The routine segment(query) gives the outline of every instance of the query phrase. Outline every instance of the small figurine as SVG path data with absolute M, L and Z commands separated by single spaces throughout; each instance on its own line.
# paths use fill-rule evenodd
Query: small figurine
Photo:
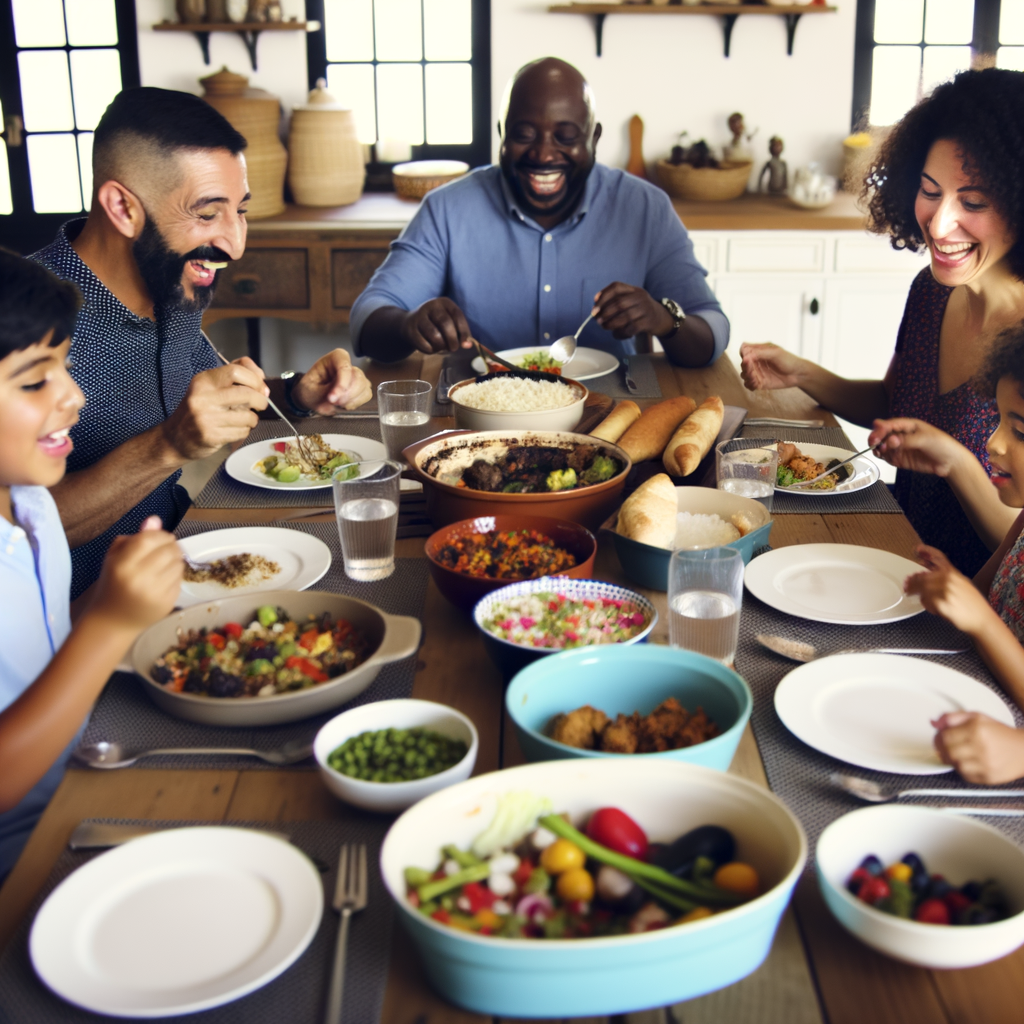
M 731 142 L 723 147 L 723 155 L 725 159 L 736 161 L 753 161 L 753 152 L 747 144 L 755 137 L 759 129 L 754 129 L 750 134 L 745 134 L 745 122 L 742 113 L 736 112 L 731 115 L 728 120 L 728 125 L 733 137 Z
M 758 190 L 777 195 L 786 193 L 788 188 L 788 171 L 786 162 L 780 158 L 784 147 L 783 139 L 774 135 L 769 142 L 769 150 L 771 158 L 763 167 L 759 176 Z M 769 174 L 767 188 L 764 187 L 765 174 Z

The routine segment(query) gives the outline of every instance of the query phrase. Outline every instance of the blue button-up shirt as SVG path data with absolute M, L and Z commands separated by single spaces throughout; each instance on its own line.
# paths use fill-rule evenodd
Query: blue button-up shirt
M 350 329 L 357 353 L 362 325 L 375 310 L 389 305 L 411 310 L 433 297 L 449 297 L 462 309 L 475 337 L 494 350 L 547 344 L 562 336 L 573 335 L 592 309 L 595 294 L 616 280 L 643 288 L 656 299 L 672 298 L 689 314 L 699 315 L 709 324 L 715 339 L 714 362 L 728 344 L 729 324 L 706 280 L 706 271 L 695 259 L 692 242 L 664 192 L 632 175 L 595 163 L 576 212 L 547 231 L 520 210 L 498 166 L 483 167 L 429 194 L 351 310 Z M 581 333 L 580 344 L 620 355 L 636 352 L 635 339 L 619 341 L 593 321 Z
M 66 465 L 69 472 L 87 468 L 130 439 L 162 423 L 177 408 L 195 375 L 220 364 L 201 334 L 201 313 L 158 309 L 155 321 L 133 313 L 110 292 L 79 257 L 70 243 L 84 225 L 84 219 L 64 224 L 53 243 L 32 257 L 61 278 L 75 282 L 85 299 L 76 323 L 70 354 L 73 365 L 71 373 L 88 400 L 71 435 L 75 445 Z M 158 514 L 169 531 L 175 527 L 189 504 L 187 492 L 177 484 L 180 471 L 173 474 L 100 536 L 73 550 L 72 598 L 76 597 L 97 578 L 107 549 L 117 534 L 135 534 L 146 517 Z
M 43 671 L 70 632 L 69 599 L 71 563 L 67 542 L 53 498 L 45 488 L 36 486 L 12 486 L 11 496 L 16 525 L 0 516 L 0 711 L 13 704 Z M 0 816 L 0 881 L 11 868 L 62 777 L 69 749 L 16 807 Z

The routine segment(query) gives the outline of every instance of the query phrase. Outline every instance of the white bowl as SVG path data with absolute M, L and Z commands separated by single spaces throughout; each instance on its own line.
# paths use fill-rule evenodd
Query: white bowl
M 343 713 L 327 722 L 318 732 L 314 741 L 314 754 L 326 786 L 342 800 L 366 809 L 382 812 L 394 812 L 406 809 L 429 794 L 469 778 L 475 765 L 479 744 L 477 730 L 469 718 L 456 710 L 441 704 L 416 699 L 397 699 L 370 703 Z M 427 728 L 449 737 L 463 740 L 469 749 L 461 761 L 444 771 L 425 778 L 406 782 L 383 783 L 354 779 L 328 766 L 327 757 L 348 739 L 364 732 L 392 728 L 414 728 Z
M 946 969 L 971 967 L 1003 957 L 1024 943 L 1024 851 L 995 828 L 967 816 L 922 807 L 889 805 L 861 809 L 844 815 L 825 829 L 817 843 L 816 864 L 819 884 L 828 907 L 846 929 L 869 946 L 892 957 L 922 967 Z M 924 924 L 886 914 L 857 899 L 846 888 L 846 881 L 867 854 L 876 854 L 885 866 L 900 860 L 910 851 L 919 854 L 929 874 L 941 874 L 955 887 L 972 880 L 995 879 L 1001 886 L 1014 913 L 1009 918 L 989 924 L 973 926 L 945 926 Z
M 498 412 L 472 408 L 459 402 L 459 390 L 477 382 L 476 377 L 459 382 L 450 388 L 449 395 L 453 406 L 456 423 L 459 428 L 484 431 L 491 430 L 536 430 L 573 431 L 582 418 L 585 403 L 589 394 L 588 390 L 582 383 L 568 378 L 552 375 L 550 380 L 572 386 L 578 398 L 572 404 L 551 410 L 518 412 Z

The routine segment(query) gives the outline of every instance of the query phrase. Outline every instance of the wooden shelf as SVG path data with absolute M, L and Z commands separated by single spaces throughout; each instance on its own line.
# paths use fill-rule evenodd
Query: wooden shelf
M 803 14 L 819 14 L 836 12 L 836 7 L 817 4 L 798 5 L 744 4 L 724 4 L 664 5 L 651 3 L 635 4 L 612 3 L 608 4 L 570 3 L 548 6 L 549 13 L 586 15 L 594 18 L 597 57 L 602 55 L 602 46 L 604 21 L 607 14 L 638 15 L 691 15 L 718 16 L 722 18 L 724 39 L 724 56 L 729 57 L 732 31 L 736 20 L 740 15 L 775 15 L 785 18 L 787 33 L 787 55 L 792 55 L 796 27 Z
M 194 34 L 199 43 L 205 64 L 210 65 L 209 46 L 209 36 L 211 32 L 234 32 L 241 36 L 249 54 L 252 70 L 257 71 L 256 47 L 259 35 L 265 31 L 292 31 L 315 32 L 321 29 L 320 21 L 290 21 L 241 23 L 229 22 L 210 23 L 206 22 L 182 23 L 166 21 L 152 26 L 154 32 L 188 32 Z

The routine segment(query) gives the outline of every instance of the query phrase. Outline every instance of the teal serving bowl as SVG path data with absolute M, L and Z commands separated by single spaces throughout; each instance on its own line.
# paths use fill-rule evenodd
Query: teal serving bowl
M 431 795 L 407 810 L 388 831 L 381 852 L 382 877 L 421 956 L 429 982 L 445 999 L 474 1012 L 506 1019 L 604 1016 L 669 1005 L 720 989 L 745 977 L 763 963 L 807 856 L 807 842 L 800 824 L 786 806 L 768 790 L 740 777 L 683 762 L 642 757 L 544 762 L 478 776 Z M 464 850 L 493 821 L 501 795 L 525 790 L 550 798 L 554 812 L 567 814 L 578 827 L 600 806 L 617 806 L 634 818 L 652 841 L 668 842 L 700 825 L 715 824 L 731 830 L 736 840 L 736 859 L 752 864 L 761 879 L 762 895 L 741 906 L 689 923 L 638 934 L 584 939 L 538 940 L 506 939 L 455 930 L 422 915 L 406 901 L 403 870 L 411 865 L 434 871 L 441 857 L 441 847 L 452 842 Z
M 529 762 L 572 758 L 610 758 L 620 762 L 631 759 L 684 761 L 723 771 L 728 769 L 752 710 L 753 697 L 747 683 L 735 671 L 702 654 L 662 645 L 647 644 L 632 646 L 611 645 L 563 652 L 530 664 L 515 676 L 506 692 L 506 709 L 512 720 L 521 749 Z M 546 733 L 551 718 L 588 704 L 605 712 L 610 718 L 636 710 L 645 715 L 671 696 L 691 712 L 701 706 L 719 728 L 720 735 L 702 743 L 680 749 L 644 754 L 616 754 L 577 748 L 552 740 Z
M 676 487 L 678 511 L 696 514 L 717 514 L 728 523 L 733 513 L 744 512 L 759 526 L 746 535 L 726 546 L 736 548 L 741 552 L 744 564 L 748 564 L 757 549 L 768 544 L 772 525 L 771 515 L 759 501 L 716 489 L 699 487 Z M 649 589 L 667 591 L 668 583 L 668 569 L 672 551 L 643 543 L 618 534 L 614 529 L 618 512 L 602 525 L 611 532 L 615 548 L 624 573 L 631 581 Z

